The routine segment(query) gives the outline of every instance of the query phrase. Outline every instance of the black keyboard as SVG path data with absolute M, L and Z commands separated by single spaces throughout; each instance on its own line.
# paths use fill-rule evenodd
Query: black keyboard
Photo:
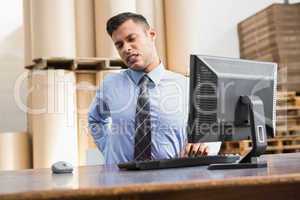
M 136 161 L 129 162 L 117 164 L 120 169 L 133 170 L 145 170 L 158 169 L 175 168 L 186 167 L 199 166 L 203 166 L 212 164 L 229 163 L 234 163 L 241 158 L 237 155 L 224 156 L 222 155 L 219 155 L 215 156 L 202 156 L 196 157 L 178 158 L 166 159 L 158 160 Z

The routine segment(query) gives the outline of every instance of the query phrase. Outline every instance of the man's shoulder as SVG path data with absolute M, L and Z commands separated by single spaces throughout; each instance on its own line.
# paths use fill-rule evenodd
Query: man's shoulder
M 181 81 L 186 82 L 188 79 L 188 77 L 183 75 L 184 74 L 182 74 L 168 70 L 165 70 L 165 72 L 163 78 L 170 80 L 179 81 Z
M 103 83 L 106 84 L 117 84 L 119 82 L 123 82 L 124 80 L 128 80 L 127 77 L 126 73 L 126 69 L 124 69 L 119 71 L 115 70 L 117 71 L 112 70 L 110 74 L 109 72 L 103 79 Z

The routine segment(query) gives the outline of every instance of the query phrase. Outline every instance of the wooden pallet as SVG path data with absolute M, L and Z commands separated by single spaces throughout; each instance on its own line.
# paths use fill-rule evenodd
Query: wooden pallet
M 50 58 L 38 58 L 33 60 L 34 64 L 29 66 L 24 67 L 30 69 L 42 69 L 40 70 L 49 69 L 61 69 L 78 71 L 85 70 L 95 70 L 108 69 L 112 69 L 115 67 L 121 68 L 126 68 L 126 66 L 122 60 L 121 59 L 105 58 L 98 58 L 94 57 L 88 58 L 89 57 L 83 58 L 73 58 L 57 57 L 54 57 Z
M 281 120 L 276 119 L 276 125 L 279 126 L 285 126 L 289 127 L 300 126 L 300 117 L 292 119 L 286 119 L 282 118 L 284 119 L 281 118 Z
M 277 129 L 277 135 L 287 135 L 290 130 L 293 135 L 295 131 L 299 131 L 294 127 L 300 126 L 300 98 L 296 96 L 296 92 L 290 92 L 286 93 L 282 92 L 278 92 L 277 106 L 276 113 L 277 114 L 276 121 Z
M 293 63 L 280 63 L 279 65 L 278 76 L 277 81 L 278 79 L 277 85 L 279 90 L 291 90 L 298 91 L 299 93 L 300 87 L 300 78 L 299 80 L 300 74 L 300 62 L 297 62 Z
M 269 154 L 274 153 L 285 153 L 296 152 L 300 152 L 300 135 L 295 135 L 297 136 L 281 136 L 270 139 L 268 139 L 268 144 L 267 149 L 265 153 Z M 243 155 L 249 151 L 251 149 L 252 143 L 250 140 L 243 140 L 245 141 L 235 142 L 225 142 L 222 144 L 221 153 L 233 153 Z
M 296 96 L 296 92 L 294 91 L 286 91 L 284 92 L 277 92 L 277 99 L 280 99 L 278 100 L 283 99 L 289 98 L 290 99 L 295 97 Z
M 276 131 L 276 136 L 280 137 L 281 136 L 300 136 L 300 125 L 296 126 L 277 126 Z
M 278 137 L 270 139 L 268 139 L 268 146 L 266 152 L 267 154 L 274 153 L 281 153 L 300 152 L 300 136 L 278 136 Z M 245 151 L 249 150 L 251 146 L 251 142 L 249 140 L 244 142 L 241 150 L 245 152 Z
M 300 151 L 300 97 L 296 95 L 296 91 L 290 91 L 286 92 L 277 92 L 277 105 L 276 134 L 275 138 L 268 139 L 268 144 L 267 153 L 275 153 L 296 152 Z M 234 153 L 243 154 L 250 150 L 251 143 L 248 139 L 244 141 L 234 142 L 225 142 L 222 144 L 221 153 Z
M 295 102 L 296 92 L 294 91 L 277 91 L 277 108 L 283 107 L 284 108 L 288 106 L 295 106 Z
M 287 90 L 291 90 L 295 91 L 300 92 L 300 84 L 295 82 L 289 82 L 285 83 L 281 83 L 281 84 L 277 86 L 277 90 L 283 91 Z

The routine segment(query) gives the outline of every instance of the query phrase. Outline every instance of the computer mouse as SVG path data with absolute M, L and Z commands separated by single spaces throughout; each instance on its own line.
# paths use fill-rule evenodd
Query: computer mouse
M 69 163 L 65 161 L 57 161 L 59 162 L 54 162 L 56 163 L 52 164 L 51 170 L 52 168 L 52 172 L 57 174 L 68 173 L 72 173 L 73 169 L 73 168 L 72 164 Z

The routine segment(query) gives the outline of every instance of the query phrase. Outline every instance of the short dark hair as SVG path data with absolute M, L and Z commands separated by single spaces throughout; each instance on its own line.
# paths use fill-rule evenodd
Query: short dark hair
M 129 12 L 125 12 L 114 16 L 109 19 L 106 24 L 106 30 L 109 35 L 112 36 L 112 33 L 121 25 L 126 21 L 129 20 L 133 20 L 134 22 L 144 24 L 147 29 L 151 27 L 150 26 L 145 17 L 139 14 Z

